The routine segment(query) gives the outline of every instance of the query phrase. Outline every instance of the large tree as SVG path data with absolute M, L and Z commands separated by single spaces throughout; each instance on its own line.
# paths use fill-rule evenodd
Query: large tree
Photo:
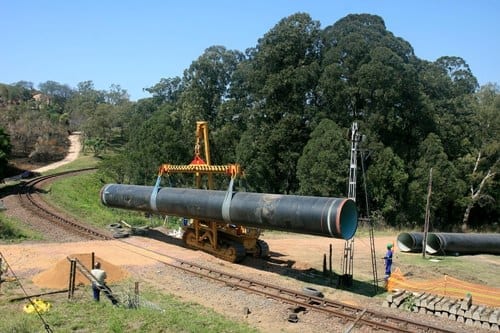
M 490 84 L 481 88 L 477 95 L 478 99 L 478 104 L 474 119 L 475 121 L 472 127 L 475 139 L 470 150 L 460 161 L 463 168 L 468 185 L 468 194 L 465 200 L 465 210 L 462 221 L 462 230 L 466 231 L 469 227 L 473 208 L 476 208 L 475 218 L 473 220 L 473 225 L 478 226 L 477 220 L 489 215 L 498 217 L 498 213 L 500 205 L 499 198 L 500 193 L 498 181 L 498 174 L 500 171 L 500 96 L 498 86 Z M 488 210 L 491 214 L 483 214 Z
M 248 52 L 250 59 L 239 68 L 245 77 L 245 85 L 248 97 L 248 107 L 243 116 L 247 125 L 246 132 L 238 147 L 238 156 L 241 163 L 247 167 L 249 176 L 255 177 L 253 181 L 258 182 L 258 188 L 269 192 L 293 193 L 299 188 L 296 173 L 297 161 L 309 136 L 310 109 L 314 102 L 314 92 L 319 72 L 319 23 L 312 20 L 308 14 L 298 13 L 283 19 L 259 40 L 258 45 Z
M 419 157 L 412 172 L 412 177 L 407 197 L 408 203 L 407 209 L 413 218 L 410 222 L 415 226 L 423 225 L 426 208 L 426 199 L 428 191 L 429 178 L 430 171 L 432 168 L 432 194 L 430 204 L 430 213 L 432 217 L 433 226 L 439 230 L 452 230 L 456 225 L 457 211 L 457 207 L 456 203 L 464 189 L 465 184 L 458 176 L 456 168 L 446 154 L 440 139 L 436 134 L 432 133 L 419 145 Z
M 164 163 L 175 164 L 187 164 L 192 156 L 190 142 L 186 142 L 178 129 L 178 125 L 172 119 L 169 111 L 160 111 L 153 114 L 154 115 L 132 131 L 131 139 L 125 148 L 124 153 L 126 160 L 127 166 L 122 168 L 126 170 L 127 178 L 130 182 L 138 184 L 153 184 L 158 171 L 159 166 Z
M 376 149 L 371 150 L 371 159 L 370 166 L 366 174 L 368 187 L 369 197 L 373 210 L 379 213 L 385 220 L 388 225 L 395 226 L 403 224 L 408 222 L 408 218 L 403 209 L 405 207 L 403 203 L 405 190 L 408 186 L 407 182 L 409 177 L 406 171 L 403 160 L 393 152 L 392 148 L 388 147 L 383 147 L 380 143 Z
M 98 105 L 105 102 L 105 92 L 96 90 L 92 81 L 84 81 L 79 83 L 78 84 L 75 93 L 67 102 L 66 106 L 70 121 L 70 128 L 73 130 L 78 130 L 96 109 Z
M 347 195 L 347 175 L 348 175 L 350 143 L 346 134 L 346 129 L 339 127 L 336 123 L 329 119 L 323 119 L 311 134 L 311 137 L 305 146 L 303 152 L 298 161 L 297 172 L 297 176 L 300 182 L 299 193 L 307 195 L 312 195 L 338 197 L 342 197 Z
M 423 62 L 419 72 L 419 77 L 426 102 L 432 111 L 432 116 L 434 124 L 434 128 L 433 132 L 439 136 L 443 144 L 445 151 L 451 160 L 455 160 L 468 152 L 474 136 L 476 135 L 475 130 L 471 130 L 470 124 L 474 121 L 474 93 L 477 87 L 477 81 L 466 62 L 462 58 L 456 57 L 442 57 L 431 63 Z
M 143 89 L 151 94 L 152 94 L 155 104 L 160 105 L 167 102 L 177 102 L 181 93 L 182 93 L 183 87 L 182 79 L 179 77 L 175 77 L 171 78 L 163 78 L 156 84 L 151 87 Z
M 127 174 L 119 180 L 146 183 L 161 162 L 186 164 L 192 158 L 195 120 L 209 121 L 212 162 L 218 164 L 237 162 L 244 167 L 251 190 L 272 193 L 310 193 L 318 195 L 339 195 L 347 188 L 348 166 L 348 137 L 342 137 L 342 128 L 349 128 L 354 120 L 359 123 L 361 132 L 368 137 L 366 160 L 370 209 L 381 214 L 391 226 L 420 225 L 423 219 L 430 167 L 434 170 L 432 205 L 433 225 L 443 229 L 456 229 L 464 219 L 474 228 L 482 224 L 478 221 L 498 220 L 498 134 L 489 127 L 498 118 L 498 109 L 486 106 L 496 99 L 476 94 L 477 82 L 464 58 L 444 56 L 433 62 L 417 59 L 410 43 L 388 31 L 381 17 L 367 14 L 349 15 L 324 29 L 306 13 L 297 13 L 281 20 L 244 53 L 221 46 L 208 47 L 184 72 L 182 78 L 161 79 L 159 83 L 147 89 L 153 96 L 132 104 L 120 104 L 121 88 L 117 87 L 112 95 L 94 90 L 91 81 L 80 84 L 75 95 L 68 101 L 72 126 L 81 127 L 86 123 L 89 132 L 108 127 L 120 127 L 124 137 L 130 141 L 123 156 L 115 159 L 115 175 Z M 3 117 L 18 119 L 15 111 Z M 107 112 L 112 122 L 103 121 Z
M 69 100 L 73 95 L 74 91 L 71 87 L 66 84 L 62 84 L 54 81 L 49 80 L 38 85 L 39 90 L 44 94 L 50 97 L 51 101 L 50 100 L 51 104 L 55 104 L 61 108 L 61 111 L 64 107 L 65 102 Z
M 411 146 L 421 141 L 432 128 L 430 110 L 422 104 L 420 88 L 417 79 L 416 57 L 410 44 L 404 40 L 395 36 L 386 29 L 383 19 L 376 15 L 363 14 L 359 15 L 349 15 L 326 28 L 323 33 L 324 46 L 323 53 L 323 70 L 318 89 L 324 114 L 347 128 L 353 120 L 362 120 L 376 133 L 383 144 L 392 147 L 396 153 L 406 159 L 416 152 Z
M 224 123 L 228 119 L 221 119 L 219 114 L 221 106 L 229 97 L 233 74 L 239 62 L 244 58 L 242 52 L 228 50 L 224 47 L 220 46 L 212 46 L 205 50 L 205 52 L 184 71 L 183 84 L 183 90 L 180 96 L 179 106 L 182 110 L 182 123 L 187 126 L 191 126 L 198 120 L 204 120 L 209 122 L 213 128 L 217 128 Z

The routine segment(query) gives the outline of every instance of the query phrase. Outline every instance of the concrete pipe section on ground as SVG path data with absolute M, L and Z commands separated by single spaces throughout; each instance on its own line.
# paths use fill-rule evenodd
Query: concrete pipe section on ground
M 407 232 L 403 233 L 400 233 L 397 238 L 397 245 L 399 250 L 405 252 L 421 252 L 422 250 L 423 236 L 422 232 Z
M 489 234 L 467 233 L 430 233 L 427 238 L 426 252 L 430 254 L 450 254 L 454 255 L 467 254 L 500 254 L 500 234 Z
M 500 254 L 500 234 L 457 233 L 429 233 L 427 237 L 426 252 L 430 254 L 444 255 L 449 254 L 455 255 L 460 254 Z M 399 233 L 397 240 L 398 248 L 403 252 L 421 252 L 423 243 L 423 232 L 410 232 L 408 233 Z
M 235 192 L 165 187 L 156 191 L 155 187 L 148 186 L 113 184 L 107 184 L 101 190 L 101 201 L 105 206 L 147 212 L 156 212 L 168 215 L 232 224 L 271 230 L 276 230 L 346 239 L 352 238 L 357 230 L 358 220 L 358 211 L 355 203 L 352 199 L 340 198 L 286 195 L 243 192 Z

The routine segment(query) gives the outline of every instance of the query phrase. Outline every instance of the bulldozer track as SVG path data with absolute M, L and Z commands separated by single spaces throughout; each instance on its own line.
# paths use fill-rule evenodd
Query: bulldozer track
M 115 241 L 124 243 L 128 247 L 133 247 L 170 260 L 154 259 L 159 262 L 175 269 L 220 283 L 239 290 L 273 299 L 304 311 L 315 311 L 320 312 L 332 318 L 336 318 L 347 327 L 346 333 L 354 328 L 365 327 L 383 332 L 434 332 L 451 333 L 455 331 L 430 325 L 419 321 L 415 321 L 383 313 L 321 297 L 311 295 L 311 292 L 301 292 L 243 277 L 207 267 L 143 247 L 131 243 L 126 240 L 115 239 Z M 18 194 L 24 208 L 41 215 L 63 227 L 71 229 L 75 232 L 84 235 L 89 239 L 100 239 L 109 240 L 114 239 L 105 233 L 68 219 L 62 216 L 60 212 L 36 197 L 36 185 L 54 178 L 72 175 L 93 170 L 95 168 L 88 168 L 38 177 L 25 183 L 20 189 Z

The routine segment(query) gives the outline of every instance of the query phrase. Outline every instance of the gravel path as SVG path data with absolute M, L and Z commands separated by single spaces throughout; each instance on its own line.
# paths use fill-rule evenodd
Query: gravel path
M 81 144 L 80 140 L 81 132 L 74 132 L 67 137 L 70 141 L 70 146 L 68 152 L 66 156 L 63 160 L 55 162 L 33 170 L 31 171 L 40 173 L 55 169 L 61 166 L 69 163 L 77 159 L 81 150 Z

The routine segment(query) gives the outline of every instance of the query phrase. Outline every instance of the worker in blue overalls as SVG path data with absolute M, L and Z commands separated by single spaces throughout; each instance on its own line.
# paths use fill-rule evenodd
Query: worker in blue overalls
M 387 243 L 387 251 L 385 257 L 383 258 L 385 261 L 385 278 L 384 276 L 385 281 L 387 281 L 391 274 L 392 261 L 393 255 L 393 249 L 392 251 L 393 244 L 389 243 L 388 245 Z

